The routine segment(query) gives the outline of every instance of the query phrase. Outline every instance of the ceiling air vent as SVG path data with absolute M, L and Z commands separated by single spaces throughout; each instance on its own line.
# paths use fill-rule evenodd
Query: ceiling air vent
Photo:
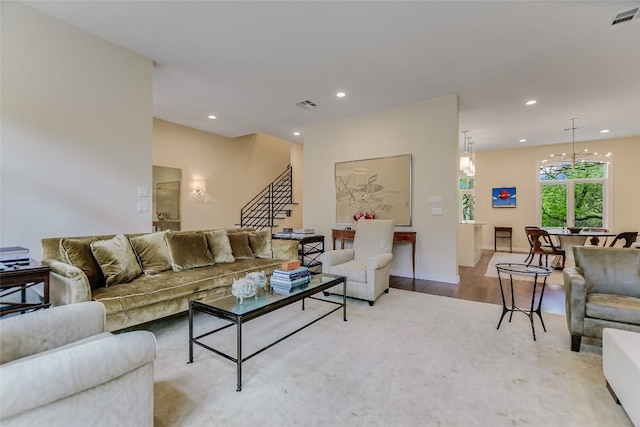
M 612 27 L 623 23 L 628 22 L 633 20 L 636 21 L 640 19 L 640 8 L 636 7 L 636 8 L 626 11 L 618 13 L 614 18 L 611 23 Z
M 296 102 L 293 104 L 304 109 L 311 109 L 317 107 L 317 104 L 310 100 L 304 100 Z

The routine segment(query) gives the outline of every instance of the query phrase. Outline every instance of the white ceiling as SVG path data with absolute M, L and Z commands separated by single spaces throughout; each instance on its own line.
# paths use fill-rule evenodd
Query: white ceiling
M 531 145 L 542 145 L 571 141 L 570 118 L 578 116 L 576 141 L 640 135 L 640 24 L 631 22 L 612 29 L 609 24 L 617 13 L 636 7 L 640 2 L 594 1 L 537 2 L 521 1 L 323 2 L 124 1 L 24 1 L 32 7 L 154 60 L 154 115 L 158 118 L 230 137 L 259 132 L 302 143 L 305 135 L 293 136 L 306 125 L 449 94 L 459 94 L 460 130 L 469 130 L 476 151 Z M 319 104 L 314 110 L 302 110 L 293 103 L 307 98 Z M 532 98 L 539 102 L 530 108 L 523 103 Z M 340 100 L 334 94 L 344 90 L 348 95 Z M 599 131 L 606 128 L 612 131 L 604 136 Z M 206 118 L 215 113 L 217 120 Z

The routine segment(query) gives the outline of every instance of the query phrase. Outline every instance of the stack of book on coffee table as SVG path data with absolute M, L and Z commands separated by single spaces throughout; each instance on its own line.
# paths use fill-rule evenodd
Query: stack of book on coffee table
M 307 267 L 302 266 L 291 270 L 275 269 L 270 280 L 271 289 L 275 293 L 288 295 L 294 290 L 306 287 L 311 280 L 312 276 Z

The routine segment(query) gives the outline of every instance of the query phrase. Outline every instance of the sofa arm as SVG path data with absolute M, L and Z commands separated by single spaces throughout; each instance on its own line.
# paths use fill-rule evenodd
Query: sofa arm
M 76 394 L 108 382 L 153 361 L 156 353 L 156 343 L 154 335 L 147 331 L 136 331 L 112 336 L 39 356 L 16 362 L 0 367 L 0 389 L 4 391 L 0 404 L 0 412 L 3 419 L 16 415 Z
M 2 350 L 0 354 L 0 364 L 56 348 L 104 332 L 106 323 L 104 304 L 97 302 L 86 302 L 36 311 L 19 316 L 5 318 L 0 321 L 0 346 Z
M 281 260 L 285 261 L 294 260 L 298 259 L 298 241 L 294 240 L 280 239 L 272 239 L 272 244 L 273 258 L 277 260 Z
M 355 253 L 354 249 L 350 248 L 348 249 L 344 249 L 328 251 L 321 254 L 319 258 L 322 264 L 322 269 L 323 273 L 330 273 L 329 268 L 333 266 L 345 263 L 354 259 Z
M 52 259 L 46 259 L 41 262 L 51 267 L 50 282 L 50 300 L 53 306 L 77 303 L 82 302 L 91 301 L 91 288 L 88 280 L 84 272 L 80 269 L 74 266 Z
M 372 272 L 379 269 L 383 268 L 389 264 L 392 261 L 393 257 L 392 253 L 384 253 L 373 256 L 367 260 L 367 270 Z
M 563 271 L 563 276 L 565 295 L 566 317 L 569 330 L 572 335 L 582 335 L 584 332 L 584 320 L 586 313 L 586 303 L 587 289 L 585 279 L 581 268 L 577 267 L 566 267 Z

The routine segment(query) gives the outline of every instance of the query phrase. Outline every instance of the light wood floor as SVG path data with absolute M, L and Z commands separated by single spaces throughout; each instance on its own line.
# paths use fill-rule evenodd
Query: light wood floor
M 481 259 L 475 267 L 459 267 L 460 283 L 456 284 L 438 282 L 434 281 L 391 276 L 390 281 L 390 287 L 407 290 L 449 297 L 501 305 L 502 303 L 498 279 L 484 276 L 485 272 L 494 252 L 488 250 L 483 252 Z M 546 287 L 541 308 L 543 312 L 559 314 L 565 314 L 565 296 L 563 286 L 550 284 Z M 531 295 L 531 287 L 525 285 L 516 287 L 516 300 L 524 309 L 526 301 L 530 301 Z M 520 282 L 524 284 L 531 284 L 531 282 Z

